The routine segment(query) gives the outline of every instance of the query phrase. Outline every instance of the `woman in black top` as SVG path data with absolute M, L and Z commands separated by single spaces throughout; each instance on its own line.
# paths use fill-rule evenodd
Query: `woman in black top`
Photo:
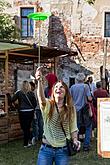
M 22 131 L 23 129 L 24 137 L 24 147 L 28 147 L 32 145 L 29 143 L 30 139 L 30 132 L 31 124 L 33 119 L 34 113 L 34 109 L 36 106 L 37 105 L 35 96 L 33 92 L 31 91 L 31 87 L 29 82 L 27 81 L 23 81 L 21 89 L 22 90 L 18 90 L 14 95 L 12 99 L 12 102 L 16 102 L 14 101 L 18 100 L 19 106 L 19 118 Z

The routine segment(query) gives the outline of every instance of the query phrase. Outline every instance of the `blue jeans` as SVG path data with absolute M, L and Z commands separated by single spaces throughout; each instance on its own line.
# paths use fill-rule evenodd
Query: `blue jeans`
M 84 125 L 85 129 L 85 136 L 84 140 L 83 147 L 89 147 L 90 146 L 90 142 L 92 129 L 92 123 L 91 118 L 89 122 L 89 123 Z M 79 124 L 81 123 L 77 122 L 78 129 L 80 130 L 81 125 Z
M 86 112 L 85 109 L 83 110 L 84 109 L 80 110 L 77 112 L 77 126 L 79 130 L 80 130 L 82 126 L 85 128 L 85 139 L 84 140 L 83 147 L 89 147 L 90 146 L 90 142 L 92 129 L 92 118 L 88 116 L 90 115 L 86 113 L 83 112 Z
M 43 121 L 42 114 L 40 109 L 36 109 L 36 119 L 33 119 L 32 124 L 32 136 L 35 137 L 36 141 L 37 140 L 40 139 L 38 140 L 42 139 L 43 131 Z
M 69 158 L 68 154 L 67 147 L 63 148 L 55 148 L 57 149 L 46 147 L 48 146 L 41 145 L 38 156 L 37 164 L 35 165 L 53 165 L 53 162 L 55 162 L 55 165 L 68 165 L 69 163 Z
M 85 131 L 85 137 L 83 147 L 90 147 L 90 142 L 92 129 L 92 123 L 88 126 L 86 126 Z

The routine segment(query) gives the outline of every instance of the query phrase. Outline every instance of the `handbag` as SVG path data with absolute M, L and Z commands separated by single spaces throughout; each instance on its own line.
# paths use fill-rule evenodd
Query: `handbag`
M 80 109 L 83 109 L 84 112 L 82 112 L 90 117 L 92 117 L 93 116 L 92 109 L 88 101 L 87 100 L 85 90 L 85 85 L 84 88 L 84 97 L 85 103 L 83 107 Z
M 81 114 L 77 116 L 79 116 L 79 117 L 78 121 L 79 119 L 82 127 L 83 125 L 83 127 L 91 125 L 92 121 L 92 119 L 89 109 L 89 107 L 90 109 L 89 104 L 85 104 L 81 109 L 79 112 Z
M 92 117 L 93 115 L 91 107 L 89 103 L 86 103 L 81 109 L 83 112 L 83 114 L 89 117 Z
M 55 103 L 55 104 L 57 111 L 58 115 L 59 113 L 60 120 L 60 124 L 63 132 L 66 138 L 66 143 L 68 151 L 68 156 L 72 156 L 76 154 L 77 153 L 77 149 L 78 147 L 75 143 L 74 144 L 72 139 L 68 139 L 66 135 L 66 133 L 64 129 L 63 124 L 61 120 L 60 114 L 58 108 L 57 104 Z
M 66 138 L 66 142 L 68 151 L 68 155 L 71 156 L 75 155 L 77 152 L 77 148 L 78 148 L 76 144 L 72 142 L 74 141 L 71 139 Z
M 85 90 L 85 84 L 84 87 L 84 95 L 83 93 L 84 97 L 84 100 L 85 104 L 83 106 L 77 113 L 77 120 L 80 125 L 79 134 L 84 134 L 86 129 L 86 127 L 90 126 L 92 123 L 92 118 L 93 114 L 92 111 L 90 104 L 87 100 Z

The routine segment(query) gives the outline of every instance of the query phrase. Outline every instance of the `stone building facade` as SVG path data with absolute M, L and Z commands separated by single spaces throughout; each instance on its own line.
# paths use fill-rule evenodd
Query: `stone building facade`
M 77 49 L 75 45 L 76 44 L 80 50 L 82 54 L 83 58 L 82 59 L 80 52 L 77 57 L 64 57 L 57 59 L 58 63 L 58 73 L 59 77 L 63 78 L 69 84 L 69 77 L 75 77 L 76 73 L 83 70 L 86 75 L 93 73 L 95 82 L 100 79 L 99 69 L 102 64 L 103 66 L 104 56 L 104 48 L 105 38 L 108 38 L 107 52 L 106 63 L 106 67 L 109 71 L 110 67 L 109 63 L 110 59 L 109 54 L 110 54 L 109 49 L 109 30 L 110 26 L 109 22 L 110 16 L 110 9 L 109 0 L 103 1 L 105 0 L 96 0 L 94 5 L 89 5 L 83 0 L 39 0 L 11 0 L 12 8 L 5 10 L 13 16 L 17 15 L 16 16 L 17 20 L 17 26 L 21 28 L 21 14 L 20 12 L 22 8 L 26 8 L 33 7 L 34 12 L 39 11 L 47 12 L 51 12 L 50 18 L 45 21 L 41 22 L 41 45 L 47 45 L 50 47 L 55 47 L 66 50 L 69 49 L 73 50 Z M 33 37 L 23 37 L 20 39 L 24 42 L 38 43 L 38 21 L 34 22 Z

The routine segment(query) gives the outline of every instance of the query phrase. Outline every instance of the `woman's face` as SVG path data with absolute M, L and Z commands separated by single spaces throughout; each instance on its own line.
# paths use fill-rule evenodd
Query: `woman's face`
M 54 89 L 54 97 L 57 98 L 55 97 L 60 98 L 64 98 L 64 97 L 66 93 L 65 89 L 61 82 L 59 82 L 55 84 Z

